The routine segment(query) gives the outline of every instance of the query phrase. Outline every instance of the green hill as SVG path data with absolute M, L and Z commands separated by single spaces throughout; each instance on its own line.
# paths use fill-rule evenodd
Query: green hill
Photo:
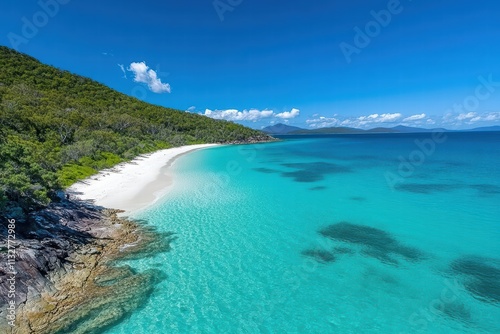
M 175 146 L 199 143 L 224 143 L 266 141 L 272 138 L 263 133 L 234 123 L 211 119 L 203 116 L 149 104 L 118 92 L 90 79 L 43 64 L 31 57 L 0 45 L 0 217 L 6 210 L 29 211 L 49 203 L 54 197 L 55 191 L 93 174 L 99 170 L 133 158 L 137 155 Z

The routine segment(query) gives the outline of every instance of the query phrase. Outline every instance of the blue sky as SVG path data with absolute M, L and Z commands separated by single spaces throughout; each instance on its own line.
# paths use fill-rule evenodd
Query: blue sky
M 403 124 L 411 126 L 461 128 L 500 124 L 500 2 L 492 0 L 457 1 L 406 0 L 372 1 L 238 0 L 131 1 L 63 0 L 4 0 L 0 17 L 0 44 L 13 47 L 44 62 L 91 78 L 122 92 L 156 104 L 234 121 L 256 128 L 280 122 L 303 127 L 350 126 L 365 128 Z

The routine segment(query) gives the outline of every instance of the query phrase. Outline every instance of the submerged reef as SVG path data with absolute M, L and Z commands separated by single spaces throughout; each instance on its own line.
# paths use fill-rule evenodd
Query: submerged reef
M 459 190 L 476 190 L 479 196 L 485 196 L 500 195 L 500 187 L 496 185 L 492 184 L 454 184 L 432 183 L 402 183 L 395 185 L 394 189 L 403 192 L 407 192 L 419 194 L 431 194 L 436 193 L 449 192 Z
M 267 174 L 278 173 L 280 173 L 280 171 L 271 169 L 269 168 L 261 167 L 263 168 L 253 168 L 254 171 L 255 169 L 255 171 Z
M 365 197 L 359 196 L 353 196 L 349 198 L 354 201 L 363 202 L 367 200 Z
M 282 166 L 293 169 L 297 169 L 294 171 L 286 172 L 282 172 L 281 176 L 294 179 L 294 181 L 299 182 L 314 182 L 319 181 L 324 179 L 325 175 L 332 174 L 347 173 L 351 172 L 351 168 L 336 164 L 324 162 L 312 162 L 310 163 L 288 163 L 282 164 Z
M 318 249 L 310 249 L 302 251 L 302 255 L 310 257 L 322 263 L 327 263 L 334 262 L 336 259 L 334 254 L 333 253 L 326 250 Z
M 391 235 L 388 232 L 372 227 L 344 222 L 330 225 L 320 230 L 319 233 L 323 236 L 330 239 L 352 244 L 358 245 L 363 247 L 362 254 L 375 258 L 385 263 L 392 264 L 398 264 L 397 259 L 393 256 L 398 256 L 412 262 L 422 260 L 424 256 L 423 252 L 413 247 L 407 246 L 399 242 Z
M 340 222 L 321 229 L 317 232 L 323 237 L 343 243 L 343 244 L 330 247 L 313 248 L 302 251 L 302 255 L 313 258 L 322 263 L 336 262 L 337 256 L 346 254 L 351 255 L 357 253 L 374 258 L 386 264 L 395 265 L 399 265 L 398 257 L 407 260 L 405 261 L 416 262 L 422 260 L 426 257 L 423 252 L 416 248 L 405 245 L 398 241 L 389 233 L 383 230 L 372 227 L 344 222 Z M 354 248 L 343 246 L 350 243 Z
M 481 196 L 496 195 L 500 194 L 500 187 L 492 184 L 474 184 L 468 186 L 473 189 L 478 191 Z
M 325 162 L 308 162 L 306 163 L 282 163 L 281 166 L 289 169 L 293 169 L 293 171 L 287 171 L 271 169 L 266 167 L 253 168 L 255 171 L 267 174 L 279 174 L 283 177 L 292 179 L 296 182 L 303 183 L 310 183 L 320 181 L 324 179 L 326 175 L 352 172 L 351 168 L 337 164 Z M 314 187 L 317 188 L 311 190 L 321 190 L 321 187 Z
M 402 184 L 397 184 L 394 188 L 399 191 L 406 192 L 421 194 L 429 194 L 439 192 L 448 192 L 456 190 L 461 188 L 461 185 L 451 184 L 442 184 L 420 183 L 404 183 Z
M 482 257 L 471 256 L 466 257 L 462 257 L 452 262 L 450 266 L 452 272 L 459 276 L 466 290 L 476 298 L 482 301 L 492 303 L 500 303 L 500 264 L 498 260 L 481 258 Z
M 441 312 L 448 317 L 454 320 L 462 322 L 466 324 L 470 324 L 472 320 L 471 312 L 469 307 L 467 307 L 464 303 L 457 301 L 452 301 L 454 302 L 443 303 L 443 307 L 441 308 Z
M 316 191 L 325 190 L 328 188 L 324 186 L 318 186 L 316 187 L 309 188 L 309 190 Z

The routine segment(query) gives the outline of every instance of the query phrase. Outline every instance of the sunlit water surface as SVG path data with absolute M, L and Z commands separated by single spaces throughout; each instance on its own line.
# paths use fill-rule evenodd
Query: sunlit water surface
M 242 146 L 226 146 L 194 152 L 178 159 L 173 167 L 176 175 L 173 190 L 159 203 L 136 215 L 163 231 L 175 232 L 176 237 L 171 252 L 127 263 L 138 270 L 157 267 L 169 277 L 160 284 L 146 305 L 107 333 L 444 333 L 500 333 L 500 133 L 452 133 L 443 138 L 433 138 L 432 134 L 389 134 L 290 138 L 276 143 Z

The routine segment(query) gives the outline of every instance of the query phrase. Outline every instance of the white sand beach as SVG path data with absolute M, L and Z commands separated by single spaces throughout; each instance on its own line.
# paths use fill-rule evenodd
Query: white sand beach
M 124 210 L 123 215 L 127 215 L 144 208 L 152 204 L 161 197 L 168 192 L 169 187 L 172 183 L 172 175 L 169 168 L 176 158 L 186 153 L 196 150 L 209 147 L 218 146 L 218 144 L 201 144 L 197 145 L 189 145 L 162 150 L 149 154 L 140 156 L 129 162 L 120 164 L 110 169 L 106 169 L 95 175 L 76 183 L 66 190 L 71 196 L 84 200 L 92 200 L 96 205 L 108 208 Z

